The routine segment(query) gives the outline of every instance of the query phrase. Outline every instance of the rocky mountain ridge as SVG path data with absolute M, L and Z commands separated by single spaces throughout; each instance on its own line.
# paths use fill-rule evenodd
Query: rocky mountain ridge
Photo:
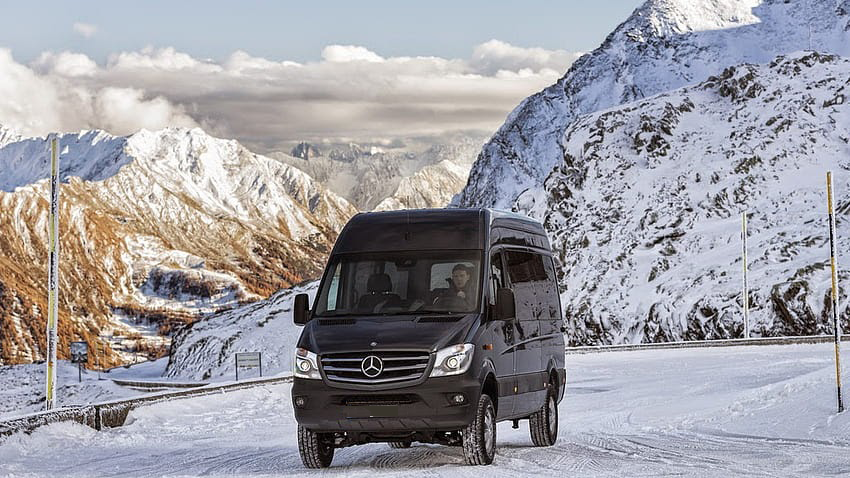
M 116 137 L 97 131 L 60 135 L 62 187 L 60 197 L 60 356 L 66 355 L 69 340 L 86 340 L 93 344 L 147 332 L 154 339 L 173 325 L 221 308 L 264 297 L 279 289 L 317 275 L 339 229 L 356 211 L 347 201 L 330 192 L 299 169 L 251 152 L 237 142 L 213 138 L 199 129 L 173 128 L 155 132 L 143 131 L 127 137 Z M 19 138 L 0 147 L 0 313 L 0 358 L 5 364 L 43 359 L 46 268 L 46 236 L 48 185 L 48 143 L 46 138 Z M 106 363 L 124 361 L 128 357 L 111 354 Z
M 545 181 L 543 195 L 530 189 L 517 200 L 519 210 L 543 221 L 562 265 L 562 300 L 569 326 L 568 336 L 572 344 L 632 343 L 743 337 L 742 309 L 741 212 L 748 211 L 750 331 L 752 336 L 808 335 L 830 333 L 829 235 L 826 212 L 826 171 L 834 170 L 837 195 L 839 257 L 850 257 L 848 210 L 850 181 L 850 89 L 850 60 L 836 56 L 807 52 L 777 58 L 768 65 L 735 65 L 699 84 L 577 118 L 565 132 L 565 157 Z M 850 310 L 844 303 L 841 312 L 844 330 L 850 328 Z M 845 266 L 838 277 L 843 284 L 850 276 Z
M 743 63 L 768 63 L 779 55 L 805 50 L 812 50 L 842 55 L 850 55 L 850 0 L 648 0 L 610 34 L 599 48 L 579 58 L 558 82 L 521 102 L 480 152 L 463 191 L 454 201 L 455 206 L 513 208 L 516 197 L 529 188 L 541 190 L 544 179 L 564 157 L 564 132 L 578 116 L 643 98 L 705 80 L 731 66 Z

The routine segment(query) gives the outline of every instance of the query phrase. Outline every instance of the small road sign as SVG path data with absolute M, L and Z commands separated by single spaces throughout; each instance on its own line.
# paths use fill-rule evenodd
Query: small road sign
M 71 362 L 78 364 L 78 378 L 81 383 L 81 374 L 82 368 L 84 363 L 87 363 L 88 359 L 88 342 L 71 342 L 70 347 Z
M 261 352 L 243 352 L 235 354 L 236 376 L 236 380 L 239 381 L 239 368 L 259 368 L 260 377 L 262 377 L 262 356 Z

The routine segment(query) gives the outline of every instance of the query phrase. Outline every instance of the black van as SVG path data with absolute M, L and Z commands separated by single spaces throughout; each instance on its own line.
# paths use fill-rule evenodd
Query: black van
M 487 209 L 442 209 L 365 213 L 354 216 L 341 232 L 332 251 L 312 311 L 305 293 L 294 298 L 294 323 L 305 326 L 295 352 L 292 400 L 298 427 L 299 452 L 307 468 L 329 467 L 336 448 L 383 441 L 395 448 L 407 448 L 415 441 L 461 446 L 468 464 L 490 464 L 495 456 L 496 426 L 497 421 L 529 419 L 532 442 L 538 446 L 554 445 L 558 431 L 558 405 L 564 394 L 566 377 L 564 331 L 554 265 L 548 240 L 540 223 L 524 216 Z

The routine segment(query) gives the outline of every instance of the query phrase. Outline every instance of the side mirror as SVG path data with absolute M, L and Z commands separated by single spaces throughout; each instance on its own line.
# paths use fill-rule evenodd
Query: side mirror
M 494 320 L 513 320 L 516 316 L 516 312 L 515 297 L 513 291 L 508 288 L 498 288 L 496 295 L 496 301 L 494 313 Z
M 295 295 L 293 307 L 293 320 L 296 325 L 304 325 L 310 320 L 309 299 L 308 294 L 301 294 Z

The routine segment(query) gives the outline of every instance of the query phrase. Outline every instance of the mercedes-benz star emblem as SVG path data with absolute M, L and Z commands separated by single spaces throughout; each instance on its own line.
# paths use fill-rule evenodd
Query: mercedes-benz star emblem
M 382 360 L 378 356 L 370 355 L 363 359 L 361 366 L 361 370 L 366 377 L 370 378 L 374 378 L 381 374 L 383 370 L 383 364 Z

